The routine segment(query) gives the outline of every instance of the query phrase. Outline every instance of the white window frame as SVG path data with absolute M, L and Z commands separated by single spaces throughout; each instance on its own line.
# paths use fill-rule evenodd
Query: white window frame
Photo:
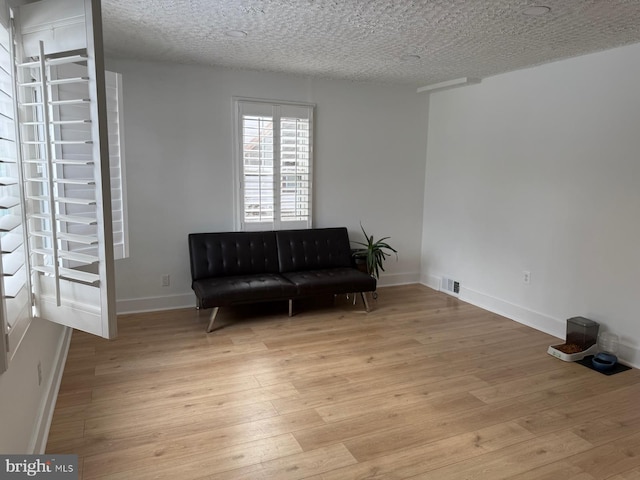
M 233 97 L 234 141 L 234 211 L 235 229 L 241 231 L 271 230 L 286 229 L 311 228 L 313 223 L 314 124 L 315 104 L 297 102 L 268 100 L 243 97 Z M 273 190 L 274 212 L 274 217 L 272 221 L 245 222 L 245 181 L 243 152 L 243 115 L 246 111 L 259 115 L 265 112 L 273 117 L 274 139 L 273 151 L 274 160 Z M 296 117 L 307 119 L 309 123 L 308 140 L 308 171 L 303 174 L 308 176 L 308 214 L 305 220 L 283 220 L 280 214 L 281 201 L 279 184 L 283 181 L 280 172 L 281 157 L 280 138 L 280 121 L 282 117 L 287 117 L 286 110 L 293 111 L 298 110 L 306 114 Z

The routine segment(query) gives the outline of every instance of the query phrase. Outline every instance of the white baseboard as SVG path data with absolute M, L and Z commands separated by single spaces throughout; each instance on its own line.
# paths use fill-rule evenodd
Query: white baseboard
M 418 272 L 399 273 L 393 274 L 388 274 L 383 272 L 380 279 L 378 281 L 378 286 L 384 287 L 387 286 L 391 286 L 404 285 L 418 283 L 420 276 Z
M 193 292 L 180 294 L 157 297 L 149 297 L 133 299 L 121 299 L 116 301 L 116 310 L 118 314 L 138 313 L 145 312 L 168 310 L 193 307 L 195 308 L 196 304 L 196 298 Z
M 46 394 L 42 401 L 30 442 L 28 451 L 34 454 L 44 454 L 46 447 L 51 423 L 63 374 L 72 335 L 73 329 L 66 326 L 64 332 L 61 337 L 56 352 L 52 372 L 47 381 L 46 388 Z
M 422 274 L 420 278 L 420 283 L 435 290 L 440 290 L 441 281 L 441 277 L 438 277 L 434 275 L 428 274 Z
M 461 287 L 459 299 L 488 311 L 495 313 L 553 336 L 562 340 L 566 339 L 566 319 L 558 319 L 550 316 L 504 300 L 469 288 Z M 640 346 L 621 341 L 619 354 L 620 362 L 636 368 L 640 368 Z M 429 274 L 422 274 L 420 283 L 440 292 L 441 277 Z
M 528 309 L 471 289 L 465 288 L 461 289 L 460 299 L 494 313 L 504 316 L 517 322 L 531 327 L 549 334 L 563 340 L 566 338 L 566 319 L 557 319 L 541 313 Z M 624 364 L 640 369 L 640 347 L 621 340 L 619 347 L 619 361 Z
M 469 288 L 461 287 L 459 299 L 472 304 L 492 312 L 506 317 L 515 321 L 551 335 L 560 339 L 565 339 L 566 335 L 566 320 L 557 319 L 536 311 L 526 308 Z

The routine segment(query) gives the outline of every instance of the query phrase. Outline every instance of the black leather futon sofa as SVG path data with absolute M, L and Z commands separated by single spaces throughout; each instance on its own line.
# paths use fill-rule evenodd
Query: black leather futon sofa
M 196 295 L 198 308 L 214 308 L 206 332 L 211 332 L 219 307 L 248 303 L 281 300 L 289 300 L 289 316 L 293 315 L 293 299 L 318 295 L 360 293 L 367 312 L 369 308 L 365 292 L 376 291 L 376 279 L 353 266 L 347 228 L 341 227 L 312 229 L 251 232 L 199 233 L 188 234 L 192 287 Z

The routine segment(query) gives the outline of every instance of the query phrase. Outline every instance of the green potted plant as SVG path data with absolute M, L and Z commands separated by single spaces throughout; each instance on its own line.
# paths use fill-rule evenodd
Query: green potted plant
M 379 278 L 380 271 L 384 271 L 383 263 L 385 259 L 393 253 L 398 259 L 397 251 L 386 242 L 390 237 L 384 237 L 378 240 L 374 241 L 373 235 L 369 236 L 360 223 L 361 228 L 367 242 L 359 242 L 355 241 L 352 243 L 359 245 L 364 248 L 353 249 L 352 254 L 357 263 L 363 263 L 366 267 L 366 272 L 377 279 Z

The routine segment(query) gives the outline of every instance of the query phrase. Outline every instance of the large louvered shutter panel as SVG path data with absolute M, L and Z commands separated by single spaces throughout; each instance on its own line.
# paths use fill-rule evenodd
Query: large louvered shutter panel
M 24 227 L 34 306 L 34 315 L 105 337 L 113 337 L 115 333 L 115 314 L 110 173 L 107 126 L 106 95 L 99 0 L 46 0 L 20 7 L 19 43 L 22 47 L 19 52 L 16 69 L 18 86 L 20 137 L 22 147 L 22 170 L 27 221 Z

